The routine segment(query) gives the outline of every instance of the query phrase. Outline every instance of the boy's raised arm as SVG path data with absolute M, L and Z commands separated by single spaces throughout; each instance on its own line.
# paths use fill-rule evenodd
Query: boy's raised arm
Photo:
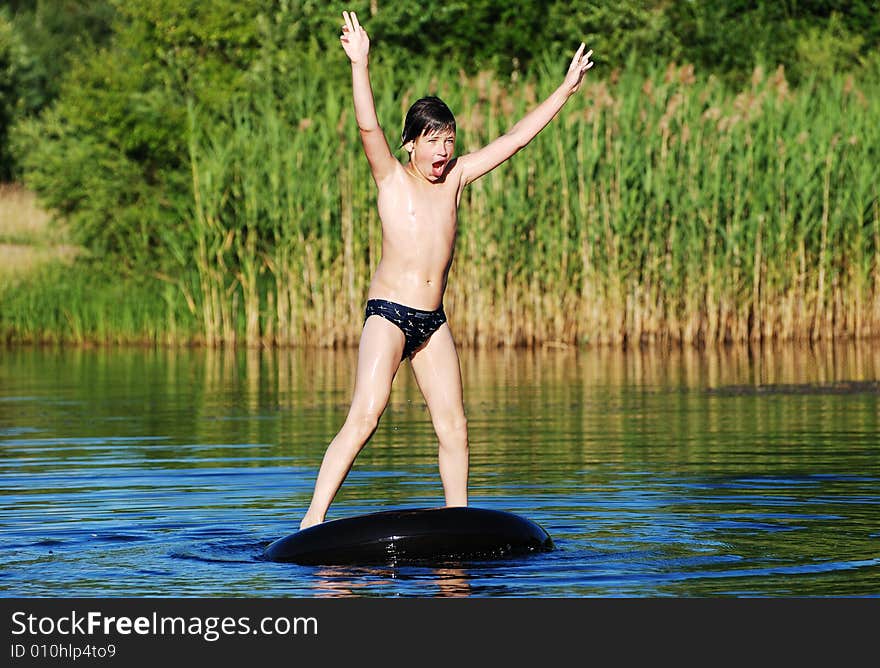
M 378 183 L 391 173 L 398 164 L 391 151 L 377 117 L 368 69 L 369 39 L 365 29 L 360 25 L 354 12 L 342 12 L 345 21 L 340 38 L 344 51 L 351 61 L 352 73 L 352 80 L 355 114 L 365 152 L 374 180 Z
M 592 49 L 584 54 L 585 45 L 581 43 L 572 60 L 563 83 L 546 99 L 527 114 L 504 134 L 482 148 L 459 159 L 465 184 L 473 181 L 487 173 L 508 159 L 525 146 L 552 120 L 572 94 L 577 91 L 587 70 L 594 66 L 590 59 Z

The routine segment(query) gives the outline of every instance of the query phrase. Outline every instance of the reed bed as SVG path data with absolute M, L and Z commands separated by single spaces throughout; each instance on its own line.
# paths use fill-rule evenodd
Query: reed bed
M 672 64 L 647 76 L 624 72 L 588 77 L 583 88 L 527 149 L 467 189 L 460 208 L 459 235 L 445 303 L 457 341 L 470 346 L 618 344 L 660 343 L 705 345 L 730 342 L 871 338 L 880 332 L 880 211 L 876 166 L 880 161 L 880 80 L 840 77 L 828 83 L 791 90 L 781 68 L 771 73 L 756 69 L 746 90 L 730 91 L 714 78 L 699 79 L 691 66 Z M 195 340 L 211 345 L 334 346 L 357 343 L 368 282 L 381 254 L 381 230 L 375 207 L 375 189 L 363 156 L 351 108 L 350 85 L 317 70 L 292 76 L 284 93 L 268 90 L 219 117 L 191 104 L 189 108 L 189 154 L 192 171 L 193 214 L 171 255 L 179 259 L 178 270 L 160 276 L 166 306 L 150 330 L 156 338 Z M 470 151 L 498 136 L 558 83 L 560 75 L 548 66 L 519 81 L 439 71 L 418 76 L 380 61 L 371 67 L 378 113 L 393 148 L 407 107 L 422 94 L 439 93 L 457 114 L 460 152 Z
M 199 330 L 196 321 L 187 315 L 186 308 L 177 290 L 148 280 L 125 279 L 109 274 L 105 268 L 85 268 L 81 265 L 75 270 L 63 263 L 50 263 L 41 267 L 25 281 L 0 286 L 0 342 L 32 344 L 68 344 L 173 345 L 196 338 Z
M 579 106 L 576 101 L 524 153 L 471 191 L 460 260 L 462 268 L 451 288 L 456 306 L 466 314 L 465 336 L 475 342 L 512 344 L 663 341 L 687 343 L 867 337 L 878 333 L 878 187 L 874 172 L 879 144 L 876 96 L 871 100 L 848 79 L 827 88 L 792 94 L 780 69 L 770 76 L 756 69 L 749 90 L 727 95 L 713 79 L 698 85 L 692 68 L 672 65 L 661 75 L 641 81 L 629 77 L 589 83 Z M 489 82 L 485 105 L 507 120 L 505 101 L 516 115 L 522 111 Z M 481 115 L 479 94 L 462 105 Z M 459 90 L 480 92 L 479 85 L 464 85 Z
M 529 148 L 471 187 L 462 201 L 458 248 L 445 303 L 459 341 L 476 346 L 651 342 L 702 344 L 756 340 L 810 340 L 874 336 L 880 329 L 880 209 L 875 171 L 880 143 L 877 82 L 857 84 L 851 77 L 793 93 L 781 68 L 769 75 L 757 68 L 747 91 L 728 92 L 714 78 L 698 82 L 692 67 L 672 65 L 646 79 L 617 72 L 607 80 L 592 79 Z M 380 225 L 374 209 L 375 192 L 360 147 L 347 93 L 319 86 L 301 97 L 300 107 L 282 111 L 271 103 L 234 115 L 219 137 L 193 134 L 192 159 L 196 199 L 199 224 L 216 256 L 204 258 L 206 339 L 282 345 L 351 344 L 357 340 L 367 283 L 380 254 Z M 553 86 L 556 78 L 546 70 L 534 80 L 511 84 L 487 74 L 392 80 L 390 69 L 373 68 L 378 111 L 393 147 L 405 108 L 420 95 L 436 91 L 457 111 L 461 151 L 474 150 L 504 131 Z M 217 319 L 215 306 L 237 309 Z M 208 220 L 222 208 L 214 228 Z M 193 111 L 193 129 L 202 125 Z

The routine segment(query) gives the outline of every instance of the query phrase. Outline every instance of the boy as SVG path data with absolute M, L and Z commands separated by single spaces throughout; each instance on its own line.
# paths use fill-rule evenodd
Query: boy
M 467 427 L 462 398 L 462 384 L 458 354 L 441 304 L 455 245 L 458 206 L 464 187 L 501 164 L 530 142 L 550 122 L 578 87 L 592 63 L 581 42 L 561 86 L 503 135 L 478 151 L 454 159 L 455 119 L 446 105 L 435 96 L 418 100 L 407 113 L 402 140 L 410 159 L 404 166 L 392 154 L 376 116 L 368 69 L 369 37 L 354 13 L 343 12 L 342 46 L 351 63 L 355 113 L 364 149 L 378 192 L 378 208 L 383 230 L 382 257 L 369 288 L 365 322 L 360 340 L 355 386 L 351 407 L 343 426 L 328 446 L 318 474 L 310 507 L 301 522 L 301 529 L 323 522 L 326 512 L 361 449 L 371 437 L 386 406 L 394 377 L 402 360 L 409 357 L 416 381 L 425 399 L 439 442 L 439 468 L 447 506 L 466 506 L 469 457 Z

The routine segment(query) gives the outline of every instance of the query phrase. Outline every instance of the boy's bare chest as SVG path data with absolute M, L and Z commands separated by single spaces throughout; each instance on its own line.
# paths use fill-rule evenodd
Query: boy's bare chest
M 417 233 L 421 230 L 454 234 L 456 223 L 457 202 L 456 191 L 453 187 L 441 186 L 421 187 L 417 184 L 409 187 L 402 187 L 379 195 L 379 212 L 384 226 Z
M 407 214 L 409 219 L 415 222 L 422 220 L 428 220 L 434 223 L 447 222 L 454 225 L 456 212 L 454 192 L 445 190 L 418 194 L 421 195 L 408 198 Z

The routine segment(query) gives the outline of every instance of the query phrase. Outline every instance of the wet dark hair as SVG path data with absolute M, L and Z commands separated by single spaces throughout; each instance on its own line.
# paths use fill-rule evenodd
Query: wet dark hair
M 456 122 L 454 116 L 448 106 L 439 98 L 435 96 L 428 96 L 420 99 L 411 106 L 406 115 L 402 136 L 401 146 L 414 139 L 425 134 L 440 131 L 456 131 Z

